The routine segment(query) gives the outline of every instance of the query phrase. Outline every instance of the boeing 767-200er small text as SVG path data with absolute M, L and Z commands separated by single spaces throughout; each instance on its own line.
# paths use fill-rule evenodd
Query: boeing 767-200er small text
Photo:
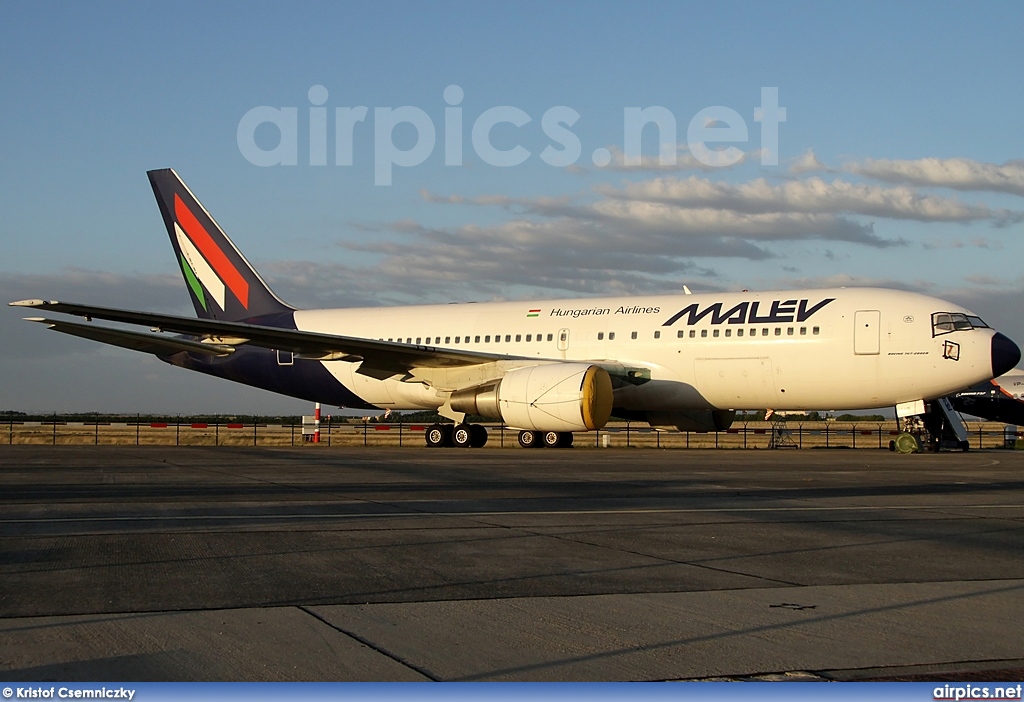
M 149 171 L 148 175 L 197 317 L 192 318 L 45 300 L 23 300 L 12 305 L 83 317 L 85 322 L 33 317 L 53 330 L 154 355 L 171 364 L 305 400 L 361 409 L 436 410 L 455 424 L 436 424 L 425 432 L 428 445 L 482 446 L 488 437 L 482 426 L 465 423 L 467 414 L 492 418 L 519 430 L 523 446 L 571 446 L 573 433 L 601 429 L 611 416 L 647 421 L 656 428 L 701 431 L 728 428 L 736 410 L 862 409 L 937 399 L 1007 372 L 1021 359 L 1019 347 L 965 308 L 941 299 L 899 290 L 861 288 L 702 294 L 367 308 L 298 310 L 277 297 L 173 170 Z M 151 331 L 134 331 L 93 324 L 94 319 L 142 326 Z

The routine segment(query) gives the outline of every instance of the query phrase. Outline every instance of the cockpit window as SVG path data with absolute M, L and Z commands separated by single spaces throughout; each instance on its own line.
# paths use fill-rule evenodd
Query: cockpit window
M 977 328 L 989 328 L 987 324 L 979 317 L 960 313 L 932 313 L 932 320 L 933 336 L 936 336 L 956 331 L 965 331 Z

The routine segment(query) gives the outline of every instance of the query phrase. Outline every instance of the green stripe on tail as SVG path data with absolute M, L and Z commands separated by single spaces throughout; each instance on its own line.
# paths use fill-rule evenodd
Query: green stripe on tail
M 205 295 L 202 287 L 186 259 L 181 254 L 180 260 L 184 276 L 189 286 L 202 306 L 203 310 L 209 310 L 205 299 Z

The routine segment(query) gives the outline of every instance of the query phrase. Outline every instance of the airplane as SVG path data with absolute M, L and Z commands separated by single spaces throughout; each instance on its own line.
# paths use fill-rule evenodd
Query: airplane
M 86 322 L 30 317 L 56 331 L 154 355 L 173 365 L 313 402 L 370 410 L 434 410 L 455 424 L 438 422 L 424 431 L 427 446 L 480 447 L 486 443 L 487 431 L 466 416 L 483 416 L 518 430 L 522 447 L 571 447 L 574 433 L 600 430 L 612 416 L 644 421 L 661 430 L 704 431 L 728 429 L 737 410 L 857 409 L 886 406 L 915 406 L 1005 373 L 1021 359 L 1019 346 L 964 307 L 933 297 L 901 290 L 861 288 L 665 295 L 336 309 L 297 309 L 277 297 L 172 168 L 147 172 L 195 312 L 196 318 L 37 299 L 8 303 L 15 306 L 82 317 Z M 147 332 L 93 324 L 93 319 L 151 328 Z
M 993 421 L 998 421 L 1014 425 L 1024 425 L 1024 370 L 1016 368 L 991 380 L 983 382 L 956 393 L 951 398 L 951 403 L 958 412 L 972 415 Z

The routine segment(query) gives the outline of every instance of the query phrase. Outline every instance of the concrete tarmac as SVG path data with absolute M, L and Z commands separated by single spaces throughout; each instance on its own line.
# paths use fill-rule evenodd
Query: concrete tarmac
M 1024 452 L 999 451 L 903 456 L 876 450 L 723 451 L 320 448 L 290 449 L 0 446 L 0 678 L 8 681 L 273 680 L 431 680 L 954 679 L 1024 678 Z

